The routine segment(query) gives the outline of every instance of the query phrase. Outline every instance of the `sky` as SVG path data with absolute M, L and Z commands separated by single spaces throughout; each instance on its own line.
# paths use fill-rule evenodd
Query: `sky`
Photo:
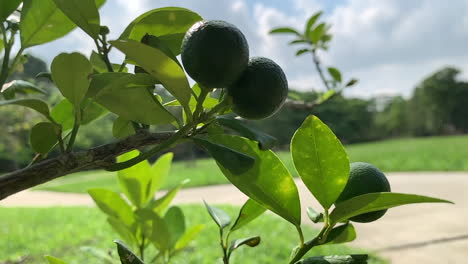
M 440 1 L 436 0 L 250 0 L 108 0 L 101 10 L 101 24 L 109 26 L 111 30 L 110 39 L 117 38 L 129 22 L 141 14 L 155 8 L 167 6 L 178 6 L 188 8 L 198 13 L 205 19 L 215 19 L 224 20 L 236 25 L 245 35 L 249 44 L 251 56 L 262 56 L 271 58 L 281 66 L 286 74 L 290 88 L 301 90 L 323 90 L 323 86 L 320 82 L 309 54 L 299 57 L 295 57 L 295 50 L 286 44 L 291 40 L 291 36 L 269 35 L 270 29 L 281 26 L 289 26 L 302 30 L 307 19 L 314 13 L 320 10 L 325 11 L 322 20 L 332 24 L 331 32 L 333 36 L 329 51 L 320 54 L 325 65 L 336 67 L 342 71 L 344 79 L 354 77 L 360 80 L 359 84 L 345 91 L 345 95 L 352 97 L 364 97 L 402 95 L 406 97 L 410 96 L 415 86 L 428 75 L 445 66 L 454 66 L 462 70 L 461 79 L 468 79 L 468 1 L 463 0 Z M 44 45 L 31 48 L 29 52 L 49 62 L 60 52 L 78 51 L 88 55 L 94 47 L 92 40 L 81 30 L 77 29 L 64 38 Z M 118 55 L 112 58 L 119 59 Z

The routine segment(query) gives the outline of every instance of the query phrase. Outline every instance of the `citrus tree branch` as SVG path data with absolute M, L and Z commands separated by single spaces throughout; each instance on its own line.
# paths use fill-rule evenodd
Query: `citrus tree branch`
M 0 200 L 21 191 L 38 185 L 54 179 L 72 173 L 92 169 L 105 169 L 114 163 L 116 157 L 126 152 L 146 146 L 162 143 L 172 136 L 175 132 L 150 133 L 146 131 L 141 131 L 122 140 L 100 146 L 84 151 L 69 153 L 45 160 L 31 166 L 0 176 Z

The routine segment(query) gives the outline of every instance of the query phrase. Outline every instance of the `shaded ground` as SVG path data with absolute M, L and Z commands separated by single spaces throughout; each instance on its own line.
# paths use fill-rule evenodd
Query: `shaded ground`
M 423 263 L 428 264 L 450 263 L 458 264 L 467 263 L 468 255 L 468 229 L 465 222 L 468 217 L 468 173 L 427 172 L 429 173 L 388 173 L 393 191 L 429 195 L 454 201 L 456 205 L 436 204 L 410 205 L 392 209 L 379 222 L 368 224 L 356 224 L 358 239 L 352 243 L 353 246 L 362 247 L 374 250 L 378 254 L 388 258 L 397 264 Z M 93 205 L 92 201 L 88 196 L 80 194 L 69 194 L 50 192 L 37 192 L 25 191 L 0 202 L 0 206 L 16 206 Z M 199 203 L 204 199 L 210 203 L 241 205 L 247 198 L 230 184 L 204 187 L 181 190 L 175 200 L 176 203 Z M 303 208 L 307 206 L 319 207 L 302 183 L 298 183 Z M 304 223 L 307 217 L 304 215 Z

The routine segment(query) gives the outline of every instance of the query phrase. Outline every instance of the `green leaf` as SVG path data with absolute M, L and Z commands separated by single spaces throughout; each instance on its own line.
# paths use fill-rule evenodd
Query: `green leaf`
M 347 223 L 334 228 L 333 228 L 328 235 L 326 240 L 324 244 L 335 244 L 351 242 L 351 241 L 355 240 L 356 236 L 356 232 L 354 227 L 351 223 Z
M 248 199 L 241 208 L 238 216 L 232 227 L 230 228 L 230 232 L 232 232 L 239 229 L 252 221 L 264 213 L 267 210 L 263 206 L 251 199 Z
M 267 150 L 273 148 L 277 143 L 277 139 L 259 130 L 252 128 L 248 126 L 243 122 L 239 120 L 233 118 L 229 118 L 221 116 L 215 118 L 219 124 L 223 126 L 231 129 L 237 132 L 242 136 L 258 142 L 259 144 L 259 148 L 263 150 Z
M 147 211 L 152 213 L 152 231 L 151 235 L 150 240 L 155 246 L 158 250 L 163 252 L 166 251 L 171 248 L 171 240 L 172 242 L 171 234 L 169 230 L 169 228 L 164 220 L 157 214 L 151 211 Z
M 106 64 L 99 54 L 94 51 L 93 50 L 90 57 L 90 61 L 93 66 L 94 70 L 98 73 L 107 73 L 108 71 L 107 65 Z M 118 73 L 119 70 L 121 65 L 119 64 L 113 64 L 111 65 L 114 71 L 114 72 Z M 124 72 L 126 72 L 125 69 Z
M 92 77 L 90 85 L 87 93 L 86 98 L 95 98 L 99 93 L 102 90 L 116 81 L 120 78 L 122 78 L 126 76 L 130 76 L 132 74 L 121 72 L 103 72 L 105 73 L 94 74 L 90 77 Z M 91 56 L 91 61 L 93 58 L 93 56 Z
M 32 127 L 30 135 L 30 142 L 31 146 L 36 153 L 46 154 L 57 144 L 58 138 L 59 130 L 57 126 L 51 123 L 47 122 L 41 122 Z
M 311 31 L 309 36 L 307 37 L 313 42 L 311 43 L 317 44 L 325 34 L 326 32 L 326 24 L 324 23 L 320 23 L 316 28 Z
M 258 236 L 254 236 L 250 237 L 241 239 L 237 239 L 231 242 L 230 248 L 229 249 L 231 252 L 240 247 L 244 245 L 246 245 L 250 247 L 255 247 L 259 245 L 261 241 L 261 238 Z
M 330 219 L 332 223 L 336 223 L 344 221 L 354 216 L 370 212 L 377 211 L 407 204 L 424 203 L 454 203 L 447 200 L 412 194 L 382 192 L 380 193 L 370 193 L 357 196 L 343 202 L 336 204 L 335 208 L 330 215 Z
M 310 42 L 310 41 L 302 39 L 297 39 L 292 41 L 291 42 L 290 40 L 289 45 L 300 44 L 309 44 Z
M 55 83 L 65 98 L 69 99 L 77 109 L 84 98 L 90 84 L 90 76 L 92 73 L 92 65 L 85 56 L 79 53 L 72 53 L 70 54 L 62 53 L 53 59 L 51 66 L 52 77 Z
M 292 28 L 286 27 L 282 27 L 274 29 L 269 32 L 271 34 L 283 33 L 294 34 L 298 36 L 302 36 L 301 35 L 299 32 Z
M 312 29 L 315 24 L 320 17 L 323 13 L 321 10 L 310 17 L 306 24 L 305 31 L 304 29 L 304 34 L 305 36 L 309 36 Z
M 54 0 L 57 7 L 73 22 L 90 36 L 94 39 L 98 39 L 100 30 L 100 20 L 99 13 L 98 9 L 94 0 Z
M 95 98 L 96 102 L 102 105 L 110 111 L 125 119 L 151 125 L 154 124 L 168 124 L 176 119 L 168 110 L 164 108 L 158 100 L 154 97 L 153 92 L 154 86 L 156 82 L 152 77 L 147 74 L 140 73 L 135 75 L 131 74 L 120 73 L 118 74 L 102 74 L 103 78 L 96 79 L 91 86 L 93 90 L 88 95 L 96 93 Z M 103 87 L 97 84 L 104 84 L 108 81 L 108 84 L 102 88 L 97 87 Z
M 310 220 L 315 223 L 322 222 L 323 220 L 323 214 L 321 213 L 316 212 L 312 207 L 308 207 L 307 210 L 307 214 Z
M 123 192 L 132 203 L 132 204 L 138 208 L 142 208 L 148 202 L 146 190 L 150 187 L 151 171 L 151 167 L 148 161 L 143 161 L 133 166 L 123 170 L 118 171 L 117 175 L 118 175 L 119 184 Z M 119 162 L 123 162 L 131 159 L 139 155 L 139 151 L 135 150 L 134 151 L 128 152 L 118 157 L 117 160 Z
M 107 219 L 107 220 L 109 224 L 118 235 L 127 243 L 133 246 L 137 246 L 138 245 L 137 240 L 134 233 L 136 231 L 134 225 L 131 227 L 128 226 L 120 220 L 114 217 L 110 216 Z
M 62 260 L 52 256 L 47 255 L 43 257 L 45 257 L 46 261 L 47 260 L 49 264 L 67 264 L 66 262 Z
M 148 208 L 159 214 L 162 214 L 166 209 L 175 197 L 177 193 L 183 186 L 184 185 L 190 181 L 186 179 L 168 191 L 165 195 L 158 199 L 154 200 L 153 200 L 147 205 L 147 209 Z
M 117 193 L 106 189 L 96 188 L 88 190 L 88 192 L 97 205 L 104 213 L 121 221 L 127 226 L 131 226 L 134 222 L 133 214 L 132 209 L 122 197 Z
M 347 87 L 354 86 L 357 82 L 358 84 L 358 80 L 356 79 L 350 79 L 352 80 L 348 81 L 348 83 L 346 83 L 345 87 Z
M 301 49 L 296 52 L 296 56 L 299 56 L 308 52 L 312 52 L 312 50 L 308 49 Z
M 146 34 L 157 36 L 169 47 L 174 55 L 180 55 L 180 48 L 182 40 L 187 30 L 194 24 L 203 19 L 198 14 L 188 9 L 176 7 L 165 7 L 163 8 L 153 9 L 141 15 L 129 24 L 119 38 L 120 39 L 132 39 L 138 41 Z
M 49 108 L 46 102 L 43 101 L 38 99 L 13 99 L 15 100 L 10 100 L 0 101 L 0 108 L 1 106 L 10 105 L 18 105 L 30 108 L 40 113 L 46 117 L 49 117 Z
M 51 82 L 53 82 L 52 76 L 50 72 L 42 72 L 38 73 L 35 77 L 36 79 L 40 78 L 44 78 Z
M 179 207 L 175 206 L 171 207 L 171 209 L 170 207 L 164 216 L 164 220 L 169 231 L 171 240 L 170 243 L 171 247 L 174 247 L 177 241 L 182 237 L 185 232 L 186 227 L 185 226 L 185 217 L 182 211 Z
M 46 43 L 57 39 L 63 37 L 75 28 L 75 24 L 61 11 L 57 7 L 53 0 L 24 0 L 21 15 L 20 25 L 21 45 L 24 48 Z M 97 2 L 104 2 L 103 0 Z
M 74 106 L 69 100 L 65 98 L 52 108 L 51 113 L 51 117 L 58 123 L 62 126 L 62 130 L 65 131 L 72 129 L 74 122 L 75 115 L 74 114 Z M 99 118 L 103 116 L 107 113 L 107 110 L 93 101 L 89 101 L 85 103 L 86 108 L 82 110 L 80 125 L 86 125 Z
M 22 1 L 20 0 L 0 0 L 0 21 L 3 23 L 17 8 Z
M 298 262 L 295 264 L 367 264 L 368 256 L 369 255 L 344 255 L 340 256 L 338 255 L 333 255 L 331 256 L 322 256 L 312 257 Z
M 133 125 L 132 127 L 132 122 L 123 118 L 119 116 L 114 122 L 113 125 L 112 132 L 114 137 L 118 139 L 121 139 L 129 136 L 134 134 L 135 132 Z
M 257 143 L 242 137 L 230 135 L 210 135 L 209 140 L 216 144 L 220 144 L 239 152 L 254 158 L 255 162 L 253 166 L 245 172 L 241 174 L 235 174 L 218 161 L 217 163 L 224 175 L 241 191 L 249 197 L 286 220 L 297 226 L 300 225 L 300 217 L 301 213 L 299 197 L 297 188 L 291 175 L 279 158 L 271 150 L 260 150 Z
M 215 159 L 217 163 L 222 165 L 226 169 L 235 175 L 238 175 L 247 172 L 254 165 L 255 161 L 253 157 L 247 155 L 228 147 L 224 145 L 215 143 L 208 139 L 204 139 L 199 137 L 192 137 L 192 140 L 198 145 L 202 147 L 209 152 L 211 156 Z
M 179 64 L 160 50 L 133 40 L 118 40 L 109 42 L 128 56 L 128 58 L 134 61 L 145 70 L 163 84 L 164 88 L 170 92 L 181 104 L 184 108 L 186 112 L 190 112 L 189 103 L 191 95 L 191 90 L 186 76 L 183 70 Z
M 135 255 L 124 243 L 124 242 L 118 240 L 114 240 L 114 244 L 115 242 L 117 245 L 118 253 L 122 264 L 144 264 L 144 262 Z
M 329 90 L 324 93 L 319 95 L 319 98 L 316 100 L 317 104 L 320 104 L 328 100 L 337 93 L 335 90 Z
M 320 119 L 312 115 L 305 120 L 301 126 L 295 133 L 291 141 L 291 152 L 294 164 L 302 180 L 309 190 L 324 208 L 328 209 L 336 200 L 346 185 L 349 175 L 349 160 L 344 148 L 340 142 L 330 129 Z
M 14 80 L 5 84 L 4 84 L 0 91 L 7 100 L 14 99 L 17 93 L 18 94 L 24 94 L 22 95 L 38 93 L 39 94 L 47 94 L 44 90 L 39 88 L 35 85 L 29 82 L 20 80 Z
M 186 232 L 183 235 L 177 242 L 174 247 L 175 250 L 179 250 L 185 248 L 204 228 L 204 225 L 200 224 L 199 224 L 192 227 Z
M 165 181 L 168 175 L 170 170 L 173 157 L 173 153 L 166 153 L 158 158 L 155 163 L 151 167 L 151 174 L 149 180 L 148 186 L 149 186 L 148 191 L 146 195 L 146 203 L 150 201 L 155 195 L 155 194 L 161 187 Z
M 224 211 L 216 207 L 210 205 L 204 201 L 205 207 L 206 207 L 208 212 L 213 220 L 218 226 L 220 230 L 222 230 L 231 224 L 231 219 L 229 215 Z
M 336 82 L 341 83 L 342 81 L 342 77 L 341 72 L 337 69 L 333 67 L 328 67 L 327 69 L 329 73 Z

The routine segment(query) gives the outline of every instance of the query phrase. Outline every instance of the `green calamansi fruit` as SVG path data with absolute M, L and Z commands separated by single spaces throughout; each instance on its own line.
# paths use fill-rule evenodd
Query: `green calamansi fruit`
M 224 88 L 231 84 L 237 80 L 246 67 L 249 59 L 249 51 L 248 44 L 245 37 L 237 27 L 227 22 L 216 20 L 210 21 L 200 21 L 193 25 L 186 33 L 181 46 L 181 57 L 183 66 L 192 79 L 204 87 L 209 88 Z
M 350 164 L 350 173 L 348 181 L 343 191 L 335 203 L 338 203 L 363 194 L 378 192 L 390 192 L 391 190 L 390 185 L 385 175 L 377 168 L 370 164 L 362 162 L 356 162 Z M 387 210 L 381 210 L 379 211 L 371 212 L 355 216 L 350 219 L 351 221 L 365 223 L 372 222 L 380 218 L 385 214 Z
M 261 119 L 266 118 L 276 113 L 281 107 L 287 98 L 288 92 L 288 83 L 285 75 L 280 66 L 270 59 L 262 57 L 253 57 L 250 60 L 246 69 L 238 80 L 227 88 L 228 94 L 231 96 L 233 104 L 233 111 L 243 118 L 250 119 Z

